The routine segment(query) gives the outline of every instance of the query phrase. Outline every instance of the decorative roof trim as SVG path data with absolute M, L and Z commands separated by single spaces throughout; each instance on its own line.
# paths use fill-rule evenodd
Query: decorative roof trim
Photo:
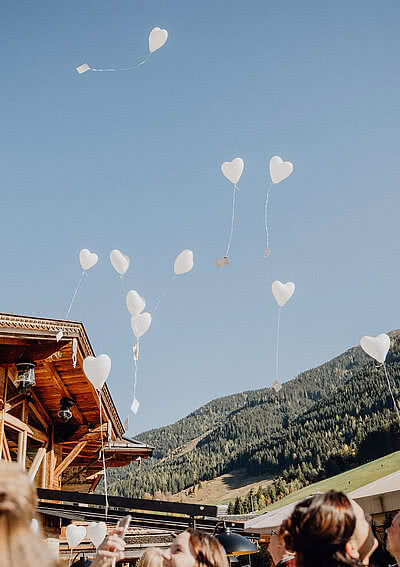
M 21 334 L 27 335 L 30 338 L 37 338 L 37 333 L 33 333 L 36 331 L 47 334 L 44 338 L 55 339 L 58 332 L 62 329 L 63 333 L 63 340 L 77 338 L 84 358 L 88 356 L 95 356 L 95 353 L 91 345 L 83 324 L 83 323 L 59 319 L 55 319 L 0 313 L 0 329 L 19 329 L 26 332 Z M 109 391 L 107 385 L 104 385 L 102 392 L 102 398 L 105 403 L 106 409 L 112 419 L 118 435 L 122 436 L 125 430 Z

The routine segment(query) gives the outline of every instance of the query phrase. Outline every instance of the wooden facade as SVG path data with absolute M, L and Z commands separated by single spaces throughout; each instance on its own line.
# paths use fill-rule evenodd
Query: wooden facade
M 102 470 L 102 449 L 104 449 L 106 467 L 122 467 L 137 459 L 151 456 L 152 448 L 137 441 L 124 438 L 124 429 L 106 384 L 103 388 L 100 405 L 97 393 L 83 372 L 83 361 L 86 356 L 95 356 L 82 323 L 66 321 L 0 314 L 0 459 L 19 462 L 34 481 L 37 487 L 51 489 L 85 492 L 93 491 L 101 478 Z M 35 363 L 35 385 L 26 391 L 22 391 L 18 381 L 17 363 Z M 61 399 L 72 400 L 72 417 L 64 423 L 59 415 Z

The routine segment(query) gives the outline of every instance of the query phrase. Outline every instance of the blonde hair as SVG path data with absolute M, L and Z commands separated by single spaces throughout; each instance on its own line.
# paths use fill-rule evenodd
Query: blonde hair
M 37 502 L 36 491 L 30 479 L 18 464 L 1 461 L 0 466 L 0 547 L 1 567 L 55 567 L 55 564 L 41 538 L 32 528 L 32 520 L 36 512 Z
M 144 552 L 140 558 L 137 567 L 162 567 L 163 563 L 163 556 L 161 550 L 158 548 L 147 548 Z

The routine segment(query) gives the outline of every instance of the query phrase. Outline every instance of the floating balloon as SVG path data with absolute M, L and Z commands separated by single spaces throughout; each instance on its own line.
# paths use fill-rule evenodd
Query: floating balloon
M 90 540 L 97 549 L 105 538 L 107 534 L 107 527 L 105 522 L 90 522 L 87 527 L 87 533 Z
M 98 260 L 98 257 L 96 253 L 92 253 L 87 249 L 82 249 L 80 252 L 79 257 L 81 266 L 83 271 L 87 271 L 88 270 L 97 264 Z
M 274 281 L 272 284 L 272 292 L 279 306 L 283 307 L 293 294 L 295 290 L 295 284 L 292 282 L 288 282 L 284 284 L 279 281 Z
M 283 162 L 283 160 L 278 156 L 273 156 L 270 161 L 269 167 L 270 171 L 271 179 L 273 184 L 277 184 L 285 179 L 290 176 L 293 170 L 293 164 L 288 161 Z
M 266 243 L 266 249 L 264 253 L 264 257 L 267 258 L 270 254 L 271 251 L 269 243 L 270 239 L 268 221 L 268 211 L 269 197 L 271 189 L 273 184 L 279 183 L 288 177 L 292 173 L 293 169 L 293 164 L 287 161 L 285 162 L 278 156 L 273 156 L 270 161 L 269 167 L 271 179 L 271 182 L 269 186 L 266 194 L 265 205 L 265 221 Z
M 128 310 L 131 315 L 136 315 L 140 313 L 144 310 L 146 303 L 144 298 L 139 295 L 137 291 L 132 290 L 127 293 L 126 302 Z
M 244 163 L 241 158 L 237 157 L 230 162 L 224 162 L 221 166 L 221 170 L 224 176 L 235 185 L 238 183 L 243 172 L 244 167 Z
M 126 273 L 129 267 L 130 263 L 130 257 L 122 253 L 118 250 L 112 250 L 110 254 L 110 260 L 113 267 L 122 277 Z
M 272 283 L 272 291 L 273 295 L 279 306 L 278 315 L 277 327 L 276 346 L 276 358 L 275 379 L 272 386 L 278 393 L 277 387 L 280 386 L 279 378 L 279 353 L 280 331 L 280 319 L 282 307 L 284 306 L 293 294 L 295 290 L 295 284 L 292 282 L 288 282 L 284 284 L 277 280 Z
M 147 332 L 151 325 L 152 317 L 150 313 L 145 312 L 132 316 L 131 321 L 131 326 L 134 334 L 136 338 L 140 338 Z
M 90 356 L 86 357 L 83 362 L 83 369 L 86 376 L 95 388 L 99 391 L 101 390 L 110 373 L 111 369 L 111 359 L 107 354 L 103 354 L 96 357 Z
M 221 166 L 221 170 L 223 174 L 233 185 L 232 215 L 230 232 L 226 251 L 224 257 L 216 259 L 216 264 L 219 268 L 229 264 L 229 260 L 228 256 L 230 251 L 233 233 L 235 217 L 236 191 L 239 191 L 237 184 L 241 177 L 244 167 L 244 161 L 238 157 L 229 162 L 224 162 Z
M 161 48 L 166 42 L 168 38 L 168 31 L 165 29 L 161 29 L 158 27 L 154 27 L 151 31 L 148 38 L 149 44 L 149 55 L 145 59 L 138 63 L 130 67 L 126 68 L 92 68 L 86 63 L 76 67 L 76 71 L 80 74 L 82 74 L 88 71 L 103 72 L 130 71 L 138 68 L 148 61 L 153 52 Z
M 390 348 L 390 337 L 386 334 L 381 334 L 375 337 L 363 336 L 360 341 L 360 344 L 362 348 L 367 354 L 373 358 L 378 362 L 382 364 L 384 363 L 388 352 Z
M 149 35 L 149 48 L 150 54 L 161 48 L 166 42 L 168 38 L 168 31 L 165 29 L 161 29 L 158 27 L 154 27 L 151 31 Z
M 83 526 L 78 526 L 74 524 L 69 524 L 66 529 L 66 537 L 68 545 L 71 549 L 77 547 L 84 539 L 86 535 L 86 528 Z
M 175 261 L 174 268 L 174 273 L 177 275 L 181 275 L 190 272 L 193 268 L 194 263 L 193 258 L 193 251 L 186 249 L 181 252 L 177 257 Z
M 394 397 L 389 378 L 385 362 L 390 346 L 390 337 L 386 334 L 381 334 L 375 337 L 363 336 L 360 341 L 360 345 L 365 352 L 383 366 L 388 387 L 393 403 L 395 411 L 396 410 L 399 421 L 400 419 L 400 413 Z

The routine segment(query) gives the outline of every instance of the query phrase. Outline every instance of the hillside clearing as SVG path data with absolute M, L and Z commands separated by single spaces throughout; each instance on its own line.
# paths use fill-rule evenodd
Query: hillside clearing
M 264 513 L 284 506 L 306 497 L 317 492 L 324 492 L 330 489 L 341 491 L 348 493 L 368 484 L 400 469 L 400 451 L 398 451 L 356 468 L 308 486 L 287 496 L 264 509 L 259 513 Z

